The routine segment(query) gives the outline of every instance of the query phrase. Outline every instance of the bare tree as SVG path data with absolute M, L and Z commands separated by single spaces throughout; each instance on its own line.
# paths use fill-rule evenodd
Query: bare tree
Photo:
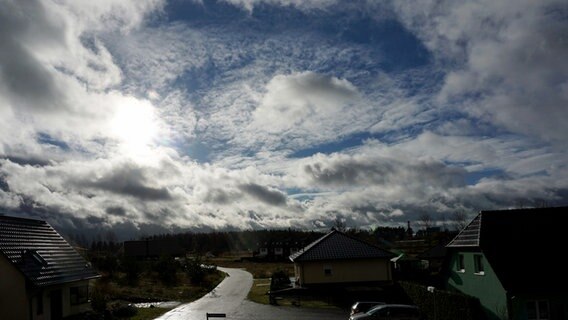
M 426 213 L 419 215 L 419 220 L 422 227 L 426 230 L 432 226 L 433 222 L 432 216 L 430 214 Z
M 468 223 L 468 215 L 463 211 L 456 211 L 455 213 L 454 211 L 452 218 L 454 225 L 454 226 L 457 231 L 460 231 L 466 227 Z
M 345 232 L 347 228 L 346 224 L 345 219 L 341 218 L 338 216 L 337 216 L 334 221 L 334 228 L 339 231 L 341 232 Z
M 441 222 L 442 231 L 448 231 L 447 220 L 446 214 L 441 213 L 439 221 Z

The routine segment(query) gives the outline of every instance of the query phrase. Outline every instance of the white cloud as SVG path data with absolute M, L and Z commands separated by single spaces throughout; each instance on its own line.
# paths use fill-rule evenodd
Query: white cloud
M 328 7 L 337 3 L 337 0 L 223 0 L 234 5 L 240 6 L 247 10 L 247 11 L 252 12 L 255 6 L 262 4 L 278 5 L 283 6 L 293 6 L 303 10 L 320 9 Z
M 279 133 L 291 130 L 300 131 L 303 126 L 310 132 L 314 132 L 321 126 L 321 122 L 329 122 L 331 117 L 334 122 L 340 113 L 349 113 L 349 107 L 356 103 L 358 99 L 358 92 L 355 86 L 345 79 L 313 73 L 308 71 L 289 75 L 276 75 L 266 86 L 266 92 L 253 115 L 254 119 L 252 126 L 272 133 Z
M 568 37 L 565 31 L 568 27 L 565 17 L 566 7 L 563 1 L 548 1 L 447 1 L 439 3 L 421 3 L 395 2 L 399 15 L 409 28 L 419 36 L 440 61 L 445 61 L 449 67 L 439 98 L 439 102 L 449 102 L 475 117 L 485 119 L 514 132 L 518 132 L 556 143 L 565 144 L 565 137 L 568 133 L 564 125 L 568 120 L 568 114 L 565 109 L 568 99 L 565 89 L 568 83 L 568 64 L 565 59 L 568 54 Z

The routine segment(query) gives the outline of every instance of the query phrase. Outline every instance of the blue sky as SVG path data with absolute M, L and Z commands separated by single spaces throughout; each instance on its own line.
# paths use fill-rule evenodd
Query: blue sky
M 568 68 L 568 7 L 564 1 L 433 1 L 418 3 L 407 1 L 266 0 L 30 1 L 0 0 L 0 206 L 13 214 L 44 218 L 63 228 L 88 230 L 115 229 L 126 235 L 187 229 L 326 228 L 337 218 L 344 219 L 348 226 L 366 228 L 378 225 L 402 225 L 427 213 L 439 223 L 450 223 L 454 213 L 525 206 L 567 205 Z

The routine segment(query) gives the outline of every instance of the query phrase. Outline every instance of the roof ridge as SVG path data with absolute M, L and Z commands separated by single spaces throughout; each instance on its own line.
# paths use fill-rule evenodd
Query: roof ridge
M 300 257 L 310 251 L 315 247 L 320 244 L 323 240 L 327 238 L 331 235 L 339 231 L 334 228 L 330 231 L 330 232 L 311 243 L 309 244 L 301 250 L 294 256 L 293 254 L 289 257 L 292 261 Z
M 391 252 L 374 244 L 364 240 L 348 234 L 340 231 L 337 231 L 341 234 L 349 238 L 370 246 L 374 247 L 381 250 L 391 253 Z
M 47 223 L 47 221 L 38 219 L 27 218 L 14 216 L 8 215 L 3 215 L 3 212 L 0 212 L 0 221 L 2 220 L 11 221 L 9 220 L 20 221 L 25 221 L 39 223 Z
M 483 212 L 484 211 L 480 211 L 468 224 L 468 225 L 463 228 L 445 247 L 462 246 L 464 245 L 460 245 L 454 244 L 460 237 L 463 234 L 468 231 L 470 227 L 477 219 L 479 216 L 479 221 L 480 227 L 481 229 L 481 216 Z M 479 229 L 477 237 L 478 245 L 479 247 L 480 237 L 480 231 Z

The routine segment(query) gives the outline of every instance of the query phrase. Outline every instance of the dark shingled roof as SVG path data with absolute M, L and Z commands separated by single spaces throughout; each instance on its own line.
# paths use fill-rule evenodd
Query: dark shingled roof
M 568 274 L 557 268 L 559 263 L 552 258 L 560 256 L 564 249 L 566 227 L 564 222 L 568 216 L 568 207 L 559 207 L 555 208 L 543 208 L 490 211 L 482 211 L 447 247 L 451 249 L 464 250 L 473 249 L 482 251 L 495 273 L 506 290 L 512 292 L 549 292 L 562 289 L 559 283 L 568 283 Z
M 391 253 L 376 246 L 350 236 L 336 230 L 332 230 L 331 232 L 308 245 L 298 252 L 288 257 L 295 262 L 326 260 L 356 259 L 375 258 L 385 258 L 389 259 L 395 256 Z
M 45 221 L 4 216 L 0 216 L 0 254 L 4 255 L 34 286 L 41 287 L 100 277 L 87 262 Z

